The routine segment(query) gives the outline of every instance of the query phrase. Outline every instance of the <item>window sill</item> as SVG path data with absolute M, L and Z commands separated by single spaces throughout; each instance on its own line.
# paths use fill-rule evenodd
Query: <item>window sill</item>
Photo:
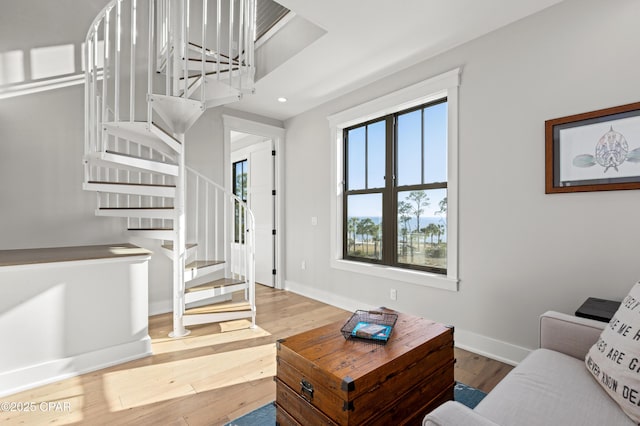
M 431 287 L 456 292 L 458 291 L 459 279 L 433 273 L 380 265 L 339 259 L 332 259 L 331 266 L 336 269 L 357 273 L 376 276 L 382 278 L 398 281 L 420 286 Z

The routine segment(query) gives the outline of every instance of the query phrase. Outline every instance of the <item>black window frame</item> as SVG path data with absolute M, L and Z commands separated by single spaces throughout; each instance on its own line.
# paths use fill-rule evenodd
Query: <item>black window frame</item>
M 232 187 L 233 194 L 246 204 L 247 200 L 247 194 L 248 176 L 247 172 L 248 164 L 248 158 L 234 162 L 232 165 L 232 174 L 233 178 Z M 245 235 L 239 231 L 245 227 L 243 222 L 244 218 L 241 214 L 242 209 L 238 200 L 234 200 L 234 239 L 235 243 L 244 244 L 245 240 Z M 238 182 L 237 175 L 238 167 L 241 167 L 243 179 L 240 188 L 238 188 Z
M 350 126 L 343 129 L 343 195 L 343 231 L 342 235 L 343 259 L 348 260 L 423 271 L 446 275 L 448 269 L 429 266 L 398 262 L 398 198 L 400 192 L 440 189 L 448 190 L 448 181 L 424 183 L 425 177 L 424 151 L 425 147 L 424 116 L 424 110 L 436 105 L 448 102 L 448 97 L 444 97 L 410 108 L 399 111 Z M 348 202 L 350 195 L 360 195 L 363 194 L 382 194 L 382 224 L 381 254 L 380 259 L 356 256 L 349 254 Z M 384 177 L 385 185 L 381 188 L 368 188 L 368 161 L 365 160 L 365 189 L 349 189 L 349 131 L 365 127 L 365 158 L 367 158 L 368 136 L 367 126 L 385 121 L 385 173 Z M 398 117 L 422 109 L 421 120 L 421 184 L 397 186 L 398 168 Z

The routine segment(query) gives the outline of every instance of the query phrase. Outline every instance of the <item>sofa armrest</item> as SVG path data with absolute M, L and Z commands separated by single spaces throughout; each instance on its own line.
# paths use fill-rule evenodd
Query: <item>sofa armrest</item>
M 452 401 L 448 401 L 437 408 L 427 415 L 423 420 L 423 426 L 475 426 L 498 426 L 497 424 L 483 417 L 474 411 L 459 402 Z
M 579 359 L 584 359 L 589 349 L 597 340 L 607 323 L 557 312 L 549 311 L 540 316 L 540 347 L 560 352 Z

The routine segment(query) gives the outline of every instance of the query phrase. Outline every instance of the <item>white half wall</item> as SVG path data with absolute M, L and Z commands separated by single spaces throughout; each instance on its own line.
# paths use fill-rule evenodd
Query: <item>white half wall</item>
M 595 0 L 569 0 L 390 76 L 286 121 L 287 134 L 286 163 L 286 280 L 294 291 L 330 300 L 349 301 L 350 308 L 381 305 L 456 326 L 456 343 L 506 362 L 518 362 L 531 349 L 538 347 L 538 316 L 550 309 L 572 314 L 588 296 L 621 300 L 640 277 L 640 233 L 637 225 L 640 197 L 638 190 L 545 195 L 545 191 L 544 120 L 640 101 L 640 50 L 639 1 L 619 0 L 612 4 Z M 327 117 L 457 67 L 463 67 L 459 95 L 459 292 L 452 292 L 334 269 L 330 265 L 331 142 Z M 397 301 L 390 300 L 391 289 L 397 289 Z M 640 146 L 640 141 L 629 142 L 635 148 Z M 312 225 L 311 217 L 317 217 L 317 225 Z
M 0 352 L 0 396 L 9 394 L 151 354 L 151 343 L 148 333 L 148 255 L 113 259 L 62 262 L 0 267 L 0 334 L 3 348 Z

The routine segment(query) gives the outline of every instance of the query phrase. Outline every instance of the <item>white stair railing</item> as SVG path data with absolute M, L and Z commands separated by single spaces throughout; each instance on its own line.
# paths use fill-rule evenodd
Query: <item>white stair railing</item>
M 83 66 L 85 71 L 85 152 L 97 152 L 104 148 L 102 122 L 145 121 L 151 126 L 155 113 L 166 120 L 173 133 L 183 133 L 188 127 L 171 118 L 162 108 L 154 107 L 154 102 L 163 102 L 161 95 L 196 101 L 199 111 L 196 118 L 206 106 L 219 105 L 237 100 L 244 93 L 252 93 L 255 68 L 254 45 L 256 0 L 112 0 L 93 21 L 85 41 Z M 188 117 L 185 124 L 192 125 L 193 121 Z
M 247 283 L 247 292 L 246 297 L 255 313 L 255 220 L 252 212 L 244 201 L 215 182 L 187 166 L 187 241 L 197 244 L 195 249 L 194 257 L 202 259 L 216 260 L 225 259 L 225 275 L 230 278 L 240 279 Z
M 187 172 L 185 162 L 185 133 L 206 108 L 232 102 L 253 91 L 255 22 L 256 0 L 112 0 L 93 21 L 85 41 L 83 62 L 85 73 L 85 189 L 97 191 L 98 213 L 105 216 L 123 216 L 122 210 L 129 209 L 127 228 L 145 231 L 150 238 L 174 241 L 174 337 L 187 334 L 182 324 L 184 288 L 184 271 L 187 241 L 191 232 L 208 257 L 210 249 L 222 248 L 224 259 L 229 264 L 227 273 L 243 276 L 250 285 L 251 306 L 255 312 L 253 281 L 253 244 L 245 244 L 242 262 L 233 255 L 229 218 L 233 195 L 194 171 L 189 172 L 189 181 L 204 186 L 206 195 L 188 194 Z M 199 206 L 208 205 L 211 190 L 219 202 L 211 211 L 224 213 L 215 225 L 199 215 Z M 251 214 L 242 203 L 239 208 L 250 224 Z M 249 229 L 245 238 L 253 240 L 253 230 Z M 193 216 L 195 224 L 184 218 Z M 225 231 L 214 234 L 212 228 Z

